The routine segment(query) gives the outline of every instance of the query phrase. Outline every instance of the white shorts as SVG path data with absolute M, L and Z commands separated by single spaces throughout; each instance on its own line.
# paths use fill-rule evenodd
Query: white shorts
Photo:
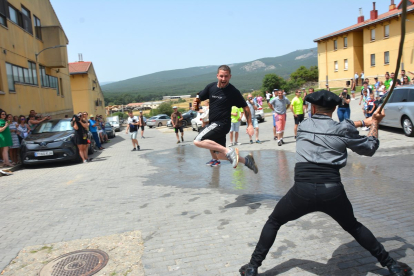
M 134 140 L 132 139 L 137 139 L 137 131 L 133 131 L 135 132 L 131 132 L 130 135 L 131 139 Z

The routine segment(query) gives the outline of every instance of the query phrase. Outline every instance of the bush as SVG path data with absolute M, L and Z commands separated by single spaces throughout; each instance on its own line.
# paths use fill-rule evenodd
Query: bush
M 172 103 L 170 102 L 165 102 L 161 104 L 160 104 L 157 109 L 152 109 L 150 112 L 150 116 L 154 116 L 160 114 L 165 114 L 169 116 L 173 113 Z

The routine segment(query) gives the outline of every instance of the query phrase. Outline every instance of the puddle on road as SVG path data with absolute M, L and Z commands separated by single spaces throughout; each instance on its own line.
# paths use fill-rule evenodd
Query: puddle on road
M 185 145 L 159 153 L 155 152 L 145 155 L 149 162 L 156 167 L 158 172 L 151 175 L 145 185 L 158 185 L 175 186 L 185 188 L 207 188 L 216 189 L 222 192 L 243 195 L 249 195 L 263 198 L 248 198 L 247 203 L 270 200 L 279 200 L 293 184 L 295 157 L 294 153 L 271 149 L 250 152 L 252 153 L 259 168 L 259 173 L 255 174 L 241 163 L 235 170 L 228 161 L 223 161 L 219 167 L 211 167 L 204 164 L 212 158 L 207 150 L 198 148 L 192 145 Z M 376 190 L 393 189 L 392 183 L 398 182 L 411 183 L 411 169 L 412 159 L 409 155 L 390 157 L 375 157 L 369 158 L 353 155 L 348 158 L 348 165 L 341 172 L 343 182 L 346 187 L 354 187 L 369 190 L 375 195 Z M 242 156 L 246 156 L 249 152 L 239 148 Z M 409 190 L 414 191 L 411 184 Z

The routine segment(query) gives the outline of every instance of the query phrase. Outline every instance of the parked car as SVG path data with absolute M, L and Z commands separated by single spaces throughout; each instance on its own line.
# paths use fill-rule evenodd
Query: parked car
M 106 122 L 108 123 L 105 123 L 105 131 L 108 136 L 108 138 L 114 138 L 116 135 L 115 131 L 115 127 L 113 127 L 110 123 Z
M 110 123 L 115 129 L 115 131 L 120 131 L 120 126 L 122 123 L 122 122 L 120 123 L 120 121 L 119 116 L 111 116 L 106 118 L 106 122 Z
M 191 120 L 191 124 L 193 132 L 194 131 L 199 131 L 202 127 L 202 119 L 201 117 L 202 113 L 197 112 L 197 113 L 196 117 Z
M 256 110 L 255 115 L 256 113 L 256 117 L 259 123 L 262 122 L 266 121 L 265 120 L 264 112 L 262 107 L 261 106 Z M 245 116 L 243 116 L 241 121 L 241 125 L 245 125 L 246 124 L 246 120 Z
M 146 123 L 149 128 L 155 127 L 166 126 L 167 123 L 170 118 L 168 115 L 164 114 L 160 114 L 155 116 L 154 116 L 148 119 Z
M 21 146 L 21 159 L 24 165 L 55 162 L 60 161 L 71 161 L 80 162 L 81 160 L 78 149 L 74 141 L 75 130 L 73 128 L 70 123 L 71 119 L 51 119 L 53 120 L 44 121 L 39 124 L 26 139 L 23 140 Z M 88 140 L 92 142 L 89 144 L 88 153 L 90 154 L 94 153 L 95 143 L 90 132 L 88 132 Z
M 187 127 L 187 126 L 192 124 L 191 122 L 193 118 L 195 118 L 197 116 L 198 112 L 191 110 L 188 111 L 182 114 L 183 119 L 182 121 L 182 125 L 183 127 Z M 167 123 L 167 127 L 172 127 L 172 123 L 170 119 Z
M 414 135 L 413 129 L 414 111 L 414 85 L 410 85 L 408 86 L 402 86 L 395 88 L 388 102 L 384 107 L 385 115 L 386 115 L 380 123 L 380 125 L 398 128 L 402 128 L 406 136 L 413 137 Z M 385 98 L 385 95 L 381 98 L 380 103 L 382 103 Z

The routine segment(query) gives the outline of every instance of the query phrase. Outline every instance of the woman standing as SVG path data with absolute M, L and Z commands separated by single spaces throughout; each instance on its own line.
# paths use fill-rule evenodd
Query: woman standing
M 79 154 L 82 159 L 83 163 L 84 163 L 88 162 L 87 152 L 85 157 L 85 149 L 88 145 L 88 141 L 87 132 L 84 127 L 81 121 L 84 114 L 80 113 L 78 115 L 74 115 L 72 119 L 71 124 L 75 131 L 75 135 L 74 139 L 79 151 Z
M 348 89 L 346 88 L 344 88 L 342 94 L 341 92 L 340 98 L 342 99 L 342 103 L 338 106 L 337 111 L 338 118 L 340 122 L 341 122 L 346 119 L 350 119 L 350 115 L 351 113 L 349 105 L 351 98 L 349 94 L 348 93 Z
M 4 167 L 11 167 L 12 165 L 10 162 L 9 157 L 8 150 L 9 152 L 9 147 L 13 145 L 11 134 L 8 122 L 6 120 L 6 113 L 5 111 L 0 109 L 0 147 L 2 152 L 3 166 Z
M 23 139 L 25 139 L 31 131 L 31 130 L 29 126 L 26 122 L 26 118 L 22 115 L 19 116 L 19 117 L 17 129 L 19 137 L 19 142 L 21 143 Z
M 18 136 L 17 125 L 18 127 L 17 121 L 12 120 L 15 118 L 10 114 L 8 114 L 7 117 L 7 121 L 9 124 L 9 126 L 12 138 L 13 145 L 10 148 L 10 158 L 14 164 L 20 163 L 19 162 L 19 152 L 20 144 Z

